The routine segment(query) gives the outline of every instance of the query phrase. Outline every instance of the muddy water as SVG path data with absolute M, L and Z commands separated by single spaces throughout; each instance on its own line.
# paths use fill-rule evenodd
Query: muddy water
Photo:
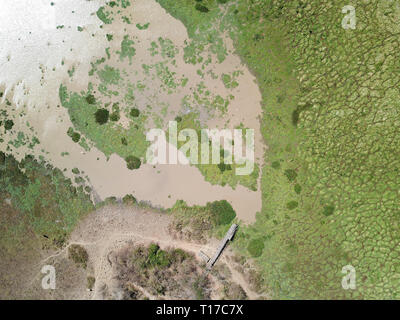
M 61 83 L 68 83 L 75 88 L 87 89 L 87 74 L 93 57 L 98 57 L 99 52 L 103 53 L 107 44 L 104 40 L 107 31 L 99 28 L 100 22 L 93 14 L 104 1 L 61 0 L 56 2 L 55 9 L 56 25 L 65 25 L 59 29 L 44 29 L 42 21 L 49 13 L 48 2 L 36 0 L 2 0 L 3 10 L 0 14 L 0 84 L 5 86 L 8 96 L 11 96 L 18 110 L 24 110 L 25 115 L 15 122 L 18 131 L 30 132 L 25 126 L 26 120 L 32 125 L 41 143 L 35 149 L 35 155 L 42 154 L 49 163 L 61 169 L 67 168 L 66 175 L 73 178 L 71 170 L 76 167 L 87 175 L 93 188 L 101 199 L 111 196 L 121 197 L 132 192 L 138 199 L 149 201 L 155 206 L 170 207 L 179 199 L 185 200 L 189 205 L 197 204 L 202 205 L 210 201 L 225 199 L 229 201 L 237 212 L 239 218 L 245 222 L 254 222 L 256 212 L 261 211 L 261 191 L 253 192 L 239 185 L 234 191 L 231 187 L 211 186 L 195 167 L 179 165 L 144 165 L 138 170 L 132 171 L 127 169 L 125 161 L 114 153 L 108 160 L 100 150 L 93 148 L 87 152 L 65 134 L 71 125 L 66 109 L 59 107 L 58 89 Z M 217 118 L 206 121 L 209 127 L 233 127 L 241 122 L 248 128 L 255 128 L 256 134 L 256 157 L 261 160 L 264 146 L 261 141 L 258 117 L 261 112 L 260 102 L 261 96 L 254 78 L 246 68 L 240 64 L 239 57 L 230 54 L 224 63 L 212 66 L 221 73 L 239 69 L 244 73 L 238 78 L 239 86 L 233 93 L 236 99 L 231 102 L 227 119 L 232 119 L 228 123 Z M 153 0 L 135 0 L 133 4 L 133 24 L 150 22 L 149 29 L 137 34 L 145 41 L 149 41 L 160 36 L 170 39 L 180 48 L 188 37 L 183 24 L 169 15 Z M 197 67 L 182 63 L 179 55 L 177 68 L 192 81 L 197 77 L 196 73 Z M 221 80 L 206 84 L 215 92 L 225 92 Z M 173 108 L 180 105 L 180 98 L 188 92 L 183 91 L 168 103 Z M 78 70 L 71 81 L 66 72 L 73 66 Z M 20 148 L 14 152 L 18 157 L 22 157 L 28 150 Z M 77 26 L 84 27 L 84 32 L 76 32 Z M 30 10 L 26 9 L 26 2 L 30 2 Z M 68 152 L 69 156 L 62 156 L 62 152 Z M 5 150 L 6 145 L 2 144 L 0 149 Z M 45 149 L 45 154 L 40 153 L 40 149 Z M 227 47 L 233 49 L 228 40 Z M 136 55 L 141 57 L 140 49 Z

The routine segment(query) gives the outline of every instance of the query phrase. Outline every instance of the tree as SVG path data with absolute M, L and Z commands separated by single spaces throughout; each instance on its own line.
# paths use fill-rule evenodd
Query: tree
M 98 109 L 95 114 L 95 118 L 97 123 L 101 125 L 102 125 L 108 122 L 109 118 L 109 111 L 106 109 Z
M 136 108 L 132 108 L 130 112 L 131 117 L 137 118 L 138 116 L 139 118 L 140 112 L 137 108 Z
M 136 169 L 139 169 L 141 165 L 141 160 L 138 158 L 134 156 L 129 156 L 125 159 L 127 164 L 128 169 L 132 170 Z
M 230 203 L 225 200 L 220 200 L 222 201 L 215 201 L 211 203 L 207 204 L 207 206 L 210 211 L 212 220 L 214 225 L 225 225 L 231 223 L 232 221 L 236 216 L 236 214 Z

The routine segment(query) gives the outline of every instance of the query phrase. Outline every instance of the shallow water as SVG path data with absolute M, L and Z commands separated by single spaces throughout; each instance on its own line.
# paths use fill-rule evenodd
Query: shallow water
M 72 178 L 71 170 L 76 167 L 87 176 L 97 195 L 102 199 L 111 196 L 121 197 L 130 193 L 141 200 L 150 201 L 154 206 L 170 207 L 179 199 L 185 200 L 189 205 L 197 204 L 202 205 L 210 201 L 225 199 L 231 203 L 241 220 L 252 223 L 255 219 L 255 214 L 261 210 L 261 191 L 253 192 L 239 185 L 235 190 L 229 187 L 214 186 L 205 181 L 196 167 L 181 165 L 160 165 L 155 167 L 145 164 L 138 170 L 132 171 L 127 169 L 125 161 L 114 153 L 109 159 L 94 146 L 88 153 L 65 134 L 72 125 L 66 109 L 59 106 L 58 89 L 62 82 L 74 88 L 87 89 L 89 62 L 103 53 L 108 43 L 104 40 L 109 26 L 103 29 L 98 28 L 101 22 L 94 13 L 104 1 L 58 0 L 54 7 L 56 25 L 65 25 L 62 29 L 43 29 L 43 21 L 49 14 L 50 1 L 26 0 L 2 0 L 2 10 L 0 14 L 0 82 L 6 89 L 7 96 L 11 97 L 17 106 L 17 112 L 24 109 L 25 115 L 16 121 L 16 129 L 27 133 L 26 120 L 31 124 L 41 143 L 33 149 L 36 156 L 41 154 L 49 163 L 61 169 L 67 168 L 65 174 Z M 261 95 L 252 75 L 240 62 L 240 58 L 230 53 L 224 63 L 212 66 L 220 73 L 238 69 L 244 72 L 238 79 L 239 87 L 234 90 L 235 99 L 230 106 L 227 118 L 231 120 L 229 125 L 217 118 L 206 121 L 209 127 L 232 127 L 242 122 L 249 128 L 254 128 L 256 132 L 256 157 L 261 161 L 264 149 L 260 133 L 258 116 L 261 112 Z M 169 15 L 153 0 L 132 0 L 133 8 L 134 24 L 150 22 L 149 29 L 136 33 L 141 40 L 149 42 L 154 38 L 163 37 L 171 39 L 179 48 L 188 37 L 184 25 Z M 177 59 L 180 71 L 195 82 L 197 66 L 183 64 L 181 51 Z M 207 84 L 216 92 L 224 92 L 225 88 L 220 80 Z M 169 100 L 171 107 L 180 106 L 180 97 L 188 92 L 183 91 Z M 22 147 L 12 152 L 20 159 L 28 150 Z M 67 72 L 73 65 L 77 68 L 72 82 Z M 144 51 L 139 49 L 136 56 L 147 62 Z M 85 32 L 76 32 L 77 26 L 85 27 Z M 227 40 L 227 46 L 232 50 L 232 44 Z M 62 156 L 61 152 L 69 152 L 69 156 Z M 1 144 L 1 150 L 5 149 L 5 144 Z

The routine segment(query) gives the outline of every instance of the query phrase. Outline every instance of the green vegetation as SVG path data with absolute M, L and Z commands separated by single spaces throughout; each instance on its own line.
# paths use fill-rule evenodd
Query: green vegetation
M 257 257 L 261 256 L 262 253 L 264 248 L 264 243 L 262 239 L 254 239 L 249 242 L 247 249 L 252 257 L 256 258 Z
M 209 209 L 211 214 L 211 219 L 214 225 L 218 226 L 221 225 L 226 225 L 231 223 L 236 216 L 236 214 L 232 207 L 230 203 L 225 200 L 220 200 L 222 201 L 217 201 L 210 203 L 207 205 L 207 209 Z
M 124 196 L 122 200 L 124 204 L 128 205 L 132 205 L 137 203 L 137 199 L 132 195 L 127 195 L 125 196 Z
M 95 113 L 95 118 L 97 123 L 101 125 L 106 124 L 108 122 L 109 118 L 109 111 L 106 109 L 98 109 Z
M 87 279 L 87 287 L 89 290 L 93 290 L 95 283 L 95 278 L 91 276 L 88 276 Z
M 221 150 L 220 164 L 201 164 L 195 165 L 204 176 L 206 181 L 210 182 L 212 184 L 216 184 L 224 186 L 228 185 L 234 188 L 239 184 L 244 186 L 254 191 L 257 190 L 257 179 L 259 176 L 259 169 L 256 163 L 254 166 L 254 171 L 249 175 L 241 175 L 243 176 L 236 175 L 236 168 L 244 166 L 235 163 L 231 164 L 224 164 L 224 151 Z M 199 141 L 199 145 L 201 145 L 201 127 L 199 122 L 194 114 L 188 114 L 190 115 L 178 116 L 178 131 L 189 128 L 196 130 Z M 179 149 L 185 142 L 178 142 Z M 200 157 L 200 149 L 199 151 L 199 159 Z
M 82 216 L 93 209 L 89 196 L 83 191 L 83 187 L 75 188 L 69 179 L 65 179 L 61 171 L 43 163 L 35 161 L 32 156 L 28 156 L 19 163 L 12 157 L 0 152 L 0 203 L 5 203 L 5 199 L 10 199 L 10 205 L 5 206 L 1 211 L 0 220 L 0 250 L 12 250 L 19 247 L 20 243 L 31 241 L 36 244 L 38 238 L 43 246 L 62 246 L 67 236 Z
M 130 116 L 134 118 L 135 118 L 139 117 L 140 113 L 140 111 L 136 108 L 132 108 L 130 112 Z
M 106 11 L 105 7 L 100 7 L 97 12 L 97 16 L 103 23 L 107 24 L 111 24 L 113 20 L 109 11 Z
M 119 124 L 119 120 L 121 109 L 120 105 L 116 103 L 107 103 L 102 106 L 100 104 L 101 100 L 94 97 L 90 87 L 87 93 L 78 94 L 73 92 L 69 93 L 66 87 L 61 85 L 59 90 L 61 103 L 68 110 L 71 120 L 74 125 L 75 129 L 85 135 L 88 140 L 93 141 L 95 146 L 104 152 L 108 156 L 115 152 L 122 157 L 126 158 L 133 155 L 140 159 L 144 156 L 147 149 L 148 143 L 145 138 L 143 124 L 143 116 L 141 115 L 134 119 L 132 119 L 133 125 L 126 129 Z M 120 140 L 120 144 L 115 142 Z M 73 128 L 70 134 L 74 132 Z
M 11 120 L 7 120 L 4 122 L 4 126 L 5 130 L 11 130 L 13 128 L 14 124 L 15 123 Z
M 400 132 L 398 123 L 399 93 L 393 86 L 398 78 L 398 64 L 400 52 L 393 30 L 398 30 L 398 13 L 390 8 L 390 1 L 366 2 L 357 6 L 357 29 L 345 31 L 341 26 L 343 1 L 333 3 L 329 1 L 240 0 L 226 3 L 223 19 L 218 25 L 220 29 L 228 31 L 241 58 L 256 76 L 263 96 L 262 133 L 269 148 L 266 155 L 262 176 L 263 207 L 254 225 L 240 228 L 236 242 L 237 250 L 246 256 L 252 256 L 248 249 L 254 246 L 252 239 L 264 239 L 264 248 L 259 250 L 254 258 L 261 273 L 259 281 L 265 290 L 271 290 L 275 298 L 290 298 L 317 299 L 340 298 L 391 299 L 400 297 L 397 259 L 400 254 L 398 231 L 400 223 L 397 201 L 399 162 L 397 143 Z M 195 9 L 196 1 L 187 0 L 177 3 L 166 0 L 157 0 L 167 11 L 184 23 L 193 42 L 185 51 L 186 62 L 197 63 L 202 59 L 194 40 L 199 37 L 215 39 L 215 30 L 203 26 L 221 13 L 214 0 L 201 1 L 210 10 L 206 14 Z M 341 286 L 341 268 L 349 263 L 357 269 L 357 290 L 343 290 Z
M 174 235 L 178 238 L 203 242 L 210 236 L 223 237 L 229 228 L 236 216 L 236 214 L 231 205 L 225 200 L 208 203 L 204 206 L 189 206 L 183 201 L 177 201 L 173 207 L 169 211 L 173 216 L 173 221 L 170 226 L 170 233 Z
M 127 164 L 128 169 L 132 170 L 139 169 L 141 165 L 141 160 L 138 158 L 134 156 L 129 156 L 125 159 Z
M 136 23 L 136 27 L 140 30 L 144 30 L 148 29 L 148 28 L 150 24 L 151 23 L 147 23 L 142 25 L 138 23 L 137 25 Z
M 210 290 L 209 291 L 210 284 L 208 278 L 204 278 L 204 280 L 199 282 L 202 270 L 198 267 L 198 263 L 193 255 L 186 252 L 180 249 L 168 249 L 162 250 L 157 244 L 153 243 L 146 247 L 141 245 L 137 246 L 130 246 L 121 250 L 117 253 L 116 268 L 121 277 L 118 277 L 120 287 L 123 289 L 127 299 L 135 299 L 137 295 L 131 295 L 136 292 L 134 284 L 146 289 L 150 293 L 160 297 L 165 296 L 180 297 L 186 299 L 209 298 Z

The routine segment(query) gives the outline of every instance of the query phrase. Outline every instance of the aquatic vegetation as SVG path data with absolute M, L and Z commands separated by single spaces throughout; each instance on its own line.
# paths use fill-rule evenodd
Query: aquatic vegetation
M 390 28 L 396 28 L 395 17 L 375 20 L 375 15 L 384 16 L 385 4 L 365 3 L 357 7 L 359 26 L 354 30 L 344 30 L 341 26 L 343 1 L 334 4 L 328 1 L 256 1 L 241 0 L 225 4 L 223 17 L 219 24 L 233 39 L 236 50 L 255 75 L 263 95 L 262 129 L 264 138 L 269 148 L 265 158 L 266 165 L 262 169 L 263 208 L 254 225 L 240 228 L 236 242 L 237 250 L 243 254 L 255 258 L 261 272 L 263 286 L 277 298 L 399 298 L 398 258 L 400 254 L 397 244 L 400 221 L 396 204 L 398 184 L 399 159 L 395 144 L 400 132 L 397 117 L 399 94 L 390 87 L 398 78 L 396 62 L 400 51 Z M 193 39 L 197 38 L 196 29 L 205 39 L 209 33 L 200 26 L 221 13 L 215 1 L 203 1 L 209 10 L 206 14 L 195 9 L 196 1 L 184 1 L 178 5 L 166 0 L 157 0 L 167 11 L 184 23 Z M 341 286 L 341 267 L 352 264 L 357 270 L 357 290 L 343 290 Z M 187 62 L 201 63 L 201 46 L 192 44 L 186 50 Z M 254 239 L 263 244 L 254 256 Z

